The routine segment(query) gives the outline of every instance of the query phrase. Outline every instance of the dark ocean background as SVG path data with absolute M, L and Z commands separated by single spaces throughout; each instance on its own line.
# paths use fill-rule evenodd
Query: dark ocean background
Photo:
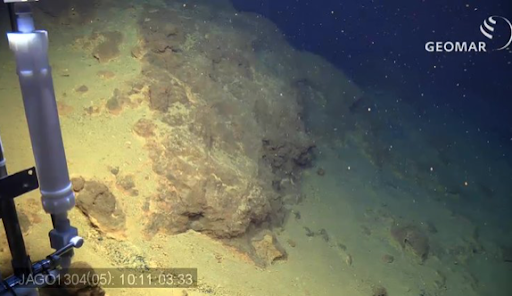
M 384 3 L 378 1 L 364 0 L 355 2 L 337 1 L 292 0 L 286 1 L 256 0 L 252 1 L 232 0 L 237 9 L 259 13 L 275 22 L 292 44 L 298 49 L 314 52 L 322 56 L 340 68 L 361 87 L 388 91 L 420 107 L 431 104 L 450 110 L 463 121 L 470 121 L 509 146 L 512 136 L 512 127 L 510 116 L 512 109 L 511 95 L 512 49 L 487 53 L 429 53 L 424 49 L 426 41 L 487 41 L 489 46 L 494 42 L 504 44 L 509 36 L 505 25 L 496 28 L 497 35 L 491 43 L 480 32 L 479 27 L 488 16 L 499 15 L 512 19 L 512 2 L 496 0 L 490 1 L 388 1 Z M 506 32 L 499 37 L 499 31 Z

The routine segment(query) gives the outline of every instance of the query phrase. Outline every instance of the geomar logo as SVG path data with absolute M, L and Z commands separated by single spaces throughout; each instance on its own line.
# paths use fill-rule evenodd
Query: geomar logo
M 488 39 L 493 41 L 489 43 L 484 41 L 429 41 L 425 43 L 425 50 L 428 52 L 480 52 L 499 51 L 507 49 L 512 43 L 512 23 L 506 18 L 502 16 L 494 15 L 485 19 L 480 27 L 480 32 Z M 496 34 L 497 28 L 499 28 L 501 34 Z M 501 38 L 496 39 L 497 35 Z

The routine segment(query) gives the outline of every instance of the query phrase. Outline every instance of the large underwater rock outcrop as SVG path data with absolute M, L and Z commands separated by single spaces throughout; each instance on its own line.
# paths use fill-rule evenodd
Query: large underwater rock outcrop
M 179 8 L 175 1 L 166 8 L 147 8 L 139 19 L 139 43 L 131 54 L 142 62 L 142 74 L 147 85 L 147 103 L 157 121 L 163 122 L 162 136 L 145 140 L 153 165 L 153 169 L 160 177 L 160 187 L 151 201 L 149 220 L 146 229 L 149 236 L 157 232 L 178 233 L 191 229 L 205 233 L 217 238 L 230 238 L 242 236 L 253 226 L 280 224 L 285 217 L 285 205 L 282 197 L 286 194 L 298 194 L 298 186 L 278 187 L 284 178 L 294 184 L 300 180 L 300 171 L 311 164 L 313 143 L 307 134 L 300 116 L 302 109 L 297 99 L 293 81 L 296 74 L 291 62 L 280 66 L 279 74 L 269 67 L 263 66 L 266 62 L 264 55 L 272 55 L 272 43 L 282 43 L 283 49 L 295 55 L 294 51 L 286 45 L 273 26 L 254 17 L 233 17 L 237 13 L 233 10 L 217 10 L 199 5 L 188 11 Z M 277 40 L 268 40 L 269 36 L 276 36 Z M 211 18 L 213 9 L 218 18 Z

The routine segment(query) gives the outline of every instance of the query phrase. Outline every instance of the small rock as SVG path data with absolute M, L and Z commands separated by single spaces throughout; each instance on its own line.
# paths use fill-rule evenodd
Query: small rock
M 321 229 L 318 233 L 322 238 L 325 242 L 329 242 L 330 241 L 330 237 L 326 230 L 325 229 Z
M 390 263 L 394 262 L 394 257 L 392 255 L 386 254 L 384 255 L 383 255 L 381 259 L 382 261 L 382 262 L 386 263 Z
M 143 48 L 141 46 L 137 45 L 131 49 L 131 56 L 134 58 L 139 60 L 143 58 L 144 54 Z
M 306 236 L 311 237 L 315 236 L 315 233 L 313 231 L 312 232 L 310 228 L 306 227 L 304 227 L 304 228 L 306 232 Z
M 92 56 L 96 59 L 101 63 L 105 63 L 110 61 L 118 57 L 120 53 L 119 47 L 123 40 L 123 33 L 116 31 L 111 31 L 107 32 L 100 33 L 103 37 L 104 41 L 100 43 L 93 49 Z
M 79 192 L 84 188 L 85 182 L 84 178 L 80 176 L 81 177 L 76 177 L 71 179 L 72 187 L 73 191 L 75 192 Z
M 97 72 L 97 75 L 101 78 L 107 80 L 115 77 L 115 73 L 111 71 L 107 70 L 101 70 Z
M 108 100 L 106 105 L 109 110 L 112 111 L 116 111 L 120 109 L 120 104 L 117 98 L 115 97 L 113 97 Z
M 128 176 L 119 177 L 117 180 L 116 184 L 125 190 L 129 191 L 135 187 L 135 184 L 132 175 L 126 175 Z
M 86 108 L 84 108 L 85 113 L 88 115 L 98 114 L 100 112 L 100 108 L 96 106 L 90 106 Z
M 137 121 L 133 127 L 133 131 L 138 135 L 145 138 L 150 137 L 155 135 L 155 132 L 156 126 L 151 120 L 144 118 L 142 118 Z
M 381 286 L 377 286 L 373 288 L 372 292 L 372 296 L 388 296 L 387 290 L 383 287 Z
M 106 106 L 110 113 L 117 114 L 122 110 L 123 106 L 124 106 L 130 103 L 130 99 L 120 90 L 116 88 L 113 93 L 112 97 L 107 101 Z
M 295 246 L 296 248 L 296 242 L 294 240 L 290 239 L 288 239 L 287 242 L 290 246 L 294 248 Z
M 294 212 L 294 216 L 296 220 L 300 220 L 301 218 L 301 213 L 298 211 L 294 211 L 293 214 Z
M 117 175 L 119 172 L 119 167 L 114 167 L 110 169 L 110 171 L 113 175 Z
M 352 266 L 353 260 L 351 255 L 349 254 L 347 254 L 345 260 L 345 261 L 348 266 Z
M 75 91 L 80 93 L 84 93 L 88 91 L 88 87 L 85 85 L 81 85 L 81 86 L 75 89 Z
M 122 209 L 118 204 L 116 197 L 112 194 L 107 186 L 97 181 L 89 181 L 85 183 L 84 188 L 78 197 L 76 203 L 78 209 L 90 219 L 91 224 L 98 228 L 101 232 L 110 234 L 117 231 L 123 231 L 125 227 L 125 222 L 126 218 Z
M 268 266 L 278 260 L 286 258 L 286 252 L 279 243 L 277 239 L 273 233 L 269 231 L 262 231 L 251 240 L 251 244 L 255 251 L 255 253 L 259 260 L 264 266 Z
M 317 171 L 317 174 L 320 176 L 324 176 L 325 174 L 325 170 L 323 168 L 319 168 Z

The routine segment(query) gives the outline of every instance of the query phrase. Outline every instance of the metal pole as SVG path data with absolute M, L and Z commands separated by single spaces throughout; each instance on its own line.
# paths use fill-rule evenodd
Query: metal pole
M 7 5 L 9 17 L 10 19 L 10 24 L 12 32 L 18 32 L 18 28 L 15 14 L 14 7 L 14 3 L 8 3 Z
M 30 258 L 27 253 L 16 210 L 16 207 L 13 199 L 3 199 L 0 203 L 0 213 L 4 226 L 12 258 L 12 266 L 16 275 L 27 275 L 31 273 L 31 268 L 32 264 Z M 8 176 L 1 138 L 0 141 L 0 180 Z

